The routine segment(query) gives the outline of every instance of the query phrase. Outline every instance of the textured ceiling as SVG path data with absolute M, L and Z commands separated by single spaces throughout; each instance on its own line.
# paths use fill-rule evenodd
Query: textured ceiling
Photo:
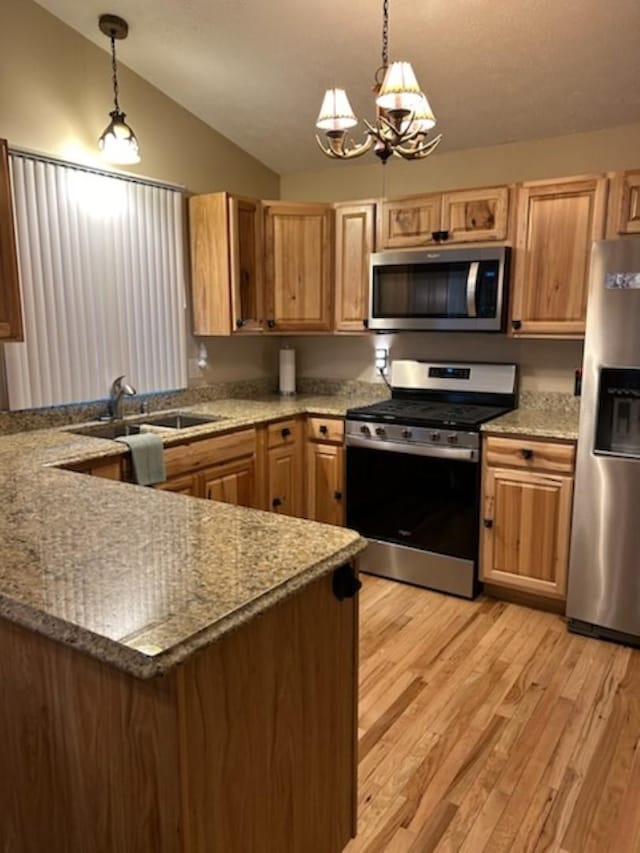
M 106 11 L 124 16 L 130 23 L 130 37 L 118 46 L 118 57 L 144 78 L 278 173 L 323 168 L 328 163 L 313 141 L 315 119 L 324 89 L 336 85 L 346 87 L 357 116 L 372 117 L 371 81 L 380 59 L 381 1 L 366 0 L 138 0 L 39 0 L 39 4 L 106 50 L 109 44 L 96 27 L 98 15 Z M 640 0 L 534 0 L 391 0 L 390 58 L 410 60 L 435 111 L 445 139 L 439 150 L 454 150 L 601 128 L 640 120 Z

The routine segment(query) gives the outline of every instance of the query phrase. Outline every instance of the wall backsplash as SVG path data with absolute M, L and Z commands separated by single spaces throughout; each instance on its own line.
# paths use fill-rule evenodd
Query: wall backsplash
M 528 391 L 553 391 L 573 393 L 574 370 L 582 364 L 583 341 L 554 341 L 513 339 L 503 335 L 496 336 L 462 333 L 404 333 L 377 335 L 292 338 L 287 341 L 297 349 L 298 375 L 304 377 L 320 377 L 350 379 L 373 382 L 381 380 L 374 367 L 374 351 L 376 347 L 389 347 L 391 359 L 410 358 L 441 360 L 515 362 L 520 366 L 521 388 Z

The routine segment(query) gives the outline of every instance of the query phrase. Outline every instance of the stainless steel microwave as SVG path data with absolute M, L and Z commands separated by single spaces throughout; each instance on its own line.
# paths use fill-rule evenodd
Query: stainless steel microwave
M 375 331 L 409 331 L 432 330 L 500 332 L 504 330 L 506 319 L 508 275 L 510 248 L 503 246 L 490 247 L 385 251 L 370 255 L 370 302 L 368 328 Z

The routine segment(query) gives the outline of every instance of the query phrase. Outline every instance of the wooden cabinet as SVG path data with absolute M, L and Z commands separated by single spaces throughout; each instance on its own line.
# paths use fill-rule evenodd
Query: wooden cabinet
M 588 176 L 550 182 L 546 181 L 523 184 L 518 190 L 517 223 L 512 312 L 512 330 L 515 335 L 561 337 L 579 337 L 584 336 L 591 246 L 592 241 L 604 237 L 607 182 L 603 176 Z
M 23 334 L 22 311 L 12 202 L 8 153 L 8 148 L 5 140 L 0 139 L 0 341 L 20 341 L 24 339 Z
M 306 475 L 306 516 L 313 520 L 336 525 L 344 525 L 344 451 L 343 447 L 344 423 L 341 419 L 331 418 L 308 418 L 308 433 Z
M 329 205 L 293 204 L 282 202 L 265 202 L 264 210 L 265 236 L 265 277 L 267 300 L 267 329 L 275 331 L 330 331 L 332 317 L 331 283 L 332 273 L 332 224 L 333 212 Z
M 640 169 L 618 173 L 612 176 L 611 201 L 610 200 L 607 230 L 607 236 L 611 238 L 628 235 L 640 235 Z
M 335 205 L 335 330 L 340 331 L 365 331 L 369 308 L 369 256 L 374 249 L 376 204 L 374 201 Z
M 266 508 L 277 513 L 295 516 L 302 515 L 303 480 L 302 461 L 302 426 L 299 419 L 289 419 L 270 424 L 267 428 L 266 477 Z
M 262 207 L 259 201 L 231 196 L 224 192 L 194 196 L 189 200 L 193 318 L 193 333 L 199 335 L 225 335 L 261 331 L 263 327 L 264 313 L 262 230 Z
M 380 242 L 383 249 L 427 246 L 434 243 L 433 232 L 448 231 L 446 243 L 475 242 L 507 239 L 508 221 L 509 187 L 503 186 L 406 197 L 382 202 L 381 209 Z
M 248 507 L 257 507 L 256 486 L 256 463 L 255 454 L 230 461 L 217 464 L 212 466 L 200 474 L 203 484 L 203 495 L 206 499 L 220 501 Z
M 556 599 L 564 599 L 566 595 L 573 489 L 573 469 L 575 450 L 574 445 L 528 440 L 488 437 L 484 443 L 481 554 L 481 580 L 491 584 Z
M 162 490 L 194 497 L 201 497 L 200 479 L 198 474 L 185 474 L 183 475 L 177 475 L 170 478 L 164 483 L 156 484 L 155 488 Z

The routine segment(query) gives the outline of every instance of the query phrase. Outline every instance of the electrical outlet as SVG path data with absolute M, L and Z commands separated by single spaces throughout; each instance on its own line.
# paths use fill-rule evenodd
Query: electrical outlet
M 388 373 L 389 359 L 389 352 L 388 348 L 384 347 L 376 347 L 375 352 L 375 365 L 378 370 L 384 373 Z

